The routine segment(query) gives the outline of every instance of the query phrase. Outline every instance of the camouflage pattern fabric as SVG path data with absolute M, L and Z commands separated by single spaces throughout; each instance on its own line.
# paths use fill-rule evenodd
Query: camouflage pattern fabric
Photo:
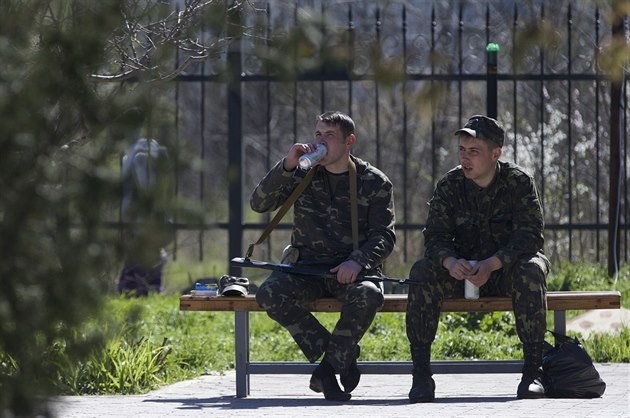
M 543 341 L 546 328 L 546 279 L 550 264 L 542 250 L 544 241 L 543 232 L 544 227 L 542 209 L 533 178 L 519 167 L 507 162 L 498 162 L 496 179 L 486 188 L 480 188 L 471 181 L 465 178 L 460 167 L 453 169 L 439 181 L 431 201 L 427 225 L 424 231 L 426 249 L 424 258 L 415 263 L 410 272 L 410 278 L 419 284 L 409 285 L 409 297 L 407 311 L 407 333 L 413 353 L 415 348 L 433 341 L 436 333 L 442 300 L 449 297 L 463 297 L 464 282 L 453 279 L 442 265 L 445 258 L 450 256 L 472 260 L 481 260 L 496 255 L 503 263 L 503 268 L 493 273 L 488 281 L 480 290 L 480 296 L 512 295 L 518 336 L 525 343 L 538 343 Z
M 348 259 L 354 260 L 367 270 L 380 266 L 393 249 L 395 243 L 393 186 L 384 173 L 358 158 L 351 156 L 357 168 L 357 187 L 359 239 L 359 249 L 353 252 L 349 183 L 347 175 L 340 175 L 334 193 L 331 193 L 327 171 L 319 166 L 310 184 L 294 204 L 294 221 L 291 242 L 292 246 L 299 250 L 299 264 L 326 264 L 335 265 Z M 260 213 L 275 210 L 281 206 L 293 190 L 306 174 L 306 170 L 298 169 L 288 172 L 283 169 L 283 161 L 279 161 L 264 177 L 253 192 L 250 203 L 253 210 Z
M 266 310 L 269 316 L 287 329 L 310 363 L 316 362 L 324 353 L 329 362 L 338 373 L 345 374 L 356 355 L 358 343 L 371 324 L 384 299 L 379 285 L 369 281 L 356 282 L 348 285 L 339 283 L 334 279 L 273 272 L 257 291 L 256 298 L 259 305 Z M 302 306 L 316 299 L 331 296 L 343 302 L 341 314 L 332 333 L 322 326 L 312 313 Z
M 503 269 L 494 272 L 488 282 L 480 288 L 480 296 L 512 296 L 517 334 L 523 343 L 538 343 L 543 340 L 546 329 L 546 290 L 545 279 L 548 272 L 548 262 L 544 256 L 537 255 L 518 260 L 509 272 Z M 419 283 L 409 284 L 409 290 L 406 323 L 407 335 L 414 353 L 416 346 L 432 343 L 436 334 L 443 298 L 463 297 L 465 283 L 451 277 L 446 269 L 435 265 L 431 259 L 423 258 L 414 264 L 409 275 Z
M 349 183 L 347 174 L 335 175 L 333 192 L 328 172 L 319 166 L 311 182 L 293 205 L 294 217 L 291 244 L 299 254 L 295 264 L 321 267 L 327 270 L 346 260 L 354 260 L 363 267 L 363 271 L 369 274 L 379 274 L 384 260 L 391 252 L 395 244 L 393 186 L 385 174 L 368 163 L 351 155 L 357 170 L 358 242 L 359 248 L 353 251 Z M 383 302 L 382 289 L 376 284 L 369 282 L 339 284 L 336 280 L 310 276 L 290 275 L 274 272 L 259 288 L 256 295 L 259 305 L 267 311 L 270 317 L 277 321 L 289 331 L 309 361 L 315 362 L 323 353 L 338 373 L 344 373 L 355 358 L 357 344 L 373 320 L 376 312 Z M 280 207 L 307 172 L 299 168 L 290 172 L 285 171 L 281 160 L 264 177 L 253 192 L 250 203 L 253 210 L 260 212 L 273 211 Z M 340 318 L 332 332 L 327 331 L 312 314 L 303 308 L 303 303 L 322 297 L 334 297 L 343 302 Z

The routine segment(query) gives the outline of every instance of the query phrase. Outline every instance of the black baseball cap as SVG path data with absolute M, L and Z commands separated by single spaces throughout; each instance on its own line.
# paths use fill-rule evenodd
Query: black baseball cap
M 500 147 L 502 147 L 504 142 L 504 130 L 501 124 L 495 119 L 482 115 L 473 115 L 468 121 L 463 128 L 456 131 L 454 135 L 458 135 L 464 133 L 468 134 L 476 138 L 481 138 L 489 140 L 495 143 Z

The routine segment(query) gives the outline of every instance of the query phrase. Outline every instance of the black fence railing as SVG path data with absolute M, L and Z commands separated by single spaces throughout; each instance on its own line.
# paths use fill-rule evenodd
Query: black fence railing
M 177 78 L 174 100 L 176 109 L 173 123 L 178 146 L 191 148 L 200 159 L 201 169 L 180 174 L 178 180 L 178 198 L 193 200 L 209 214 L 205 222 L 192 224 L 176 219 L 175 258 L 184 253 L 203 259 L 209 257 L 220 260 L 240 256 L 268 223 L 269 215 L 259 215 L 249 211 L 248 198 L 256 183 L 296 140 L 310 141 L 315 116 L 325 110 L 338 109 L 351 114 L 358 126 L 358 141 L 353 152 L 384 170 L 395 184 L 398 243 L 389 265 L 408 265 L 423 253 L 422 229 L 426 215 L 426 203 L 439 176 L 457 163 L 453 132 L 473 113 L 495 114 L 508 129 L 504 157 L 521 165 L 535 176 L 545 207 L 547 251 L 553 259 L 605 262 L 628 262 L 628 170 L 628 79 L 613 83 L 604 76 L 597 61 L 600 50 L 613 36 L 627 36 L 628 17 L 615 24 L 602 17 L 611 13 L 605 4 L 544 1 L 506 7 L 506 2 L 457 2 L 390 3 L 382 7 L 362 2 L 321 3 L 320 38 L 303 40 L 297 47 L 312 48 L 299 56 L 287 55 L 285 73 L 279 59 L 273 69 L 260 57 L 277 50 L 271 41 L 298 28 L 317 26 L 300 15 L 301 1 L 291 9 L 269 2 L 262 16 L 238 15 L 239 24 L 258 29 L 233 43 L 222 62 L 200 64 Z M 276 260 L 289 237 L 288 220 L 279 226 L 258 257 Z M 338 50 L 346 52 L 345 60 L 328 62 L 325 53 Z M 527 37 L 528 33 L 546 37 L 543 46 Z M 326 64 L 307 67 L 312 62 Z

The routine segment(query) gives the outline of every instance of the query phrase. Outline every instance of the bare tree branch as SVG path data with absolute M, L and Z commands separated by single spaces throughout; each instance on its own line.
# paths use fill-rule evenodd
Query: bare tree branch
M 170 2 L 157 0 L 128 2 L 125 9 L 120 11 L 125 23 L 111 36 L 106 53 L 110 57 L 109 64 L 110 68 L 91 75 L 94 80 L 106 82 L 118 82 L 139 77 L 151 82 L 161 82 L 170 80 L 182 73 L 195 62 L 200 62 L 217 55 L 226 48 L 230 41 L 227 32 L 228 20 L 224 17 L 229 13 L 241 9 L 247 5 L 256 10 L 247 0 L 235 1 L 227 7 L 224 0 L 185 0 L 181 10 L 170 10 Z M 174 64 L 175 51 L 179 51 L 183 63 Z

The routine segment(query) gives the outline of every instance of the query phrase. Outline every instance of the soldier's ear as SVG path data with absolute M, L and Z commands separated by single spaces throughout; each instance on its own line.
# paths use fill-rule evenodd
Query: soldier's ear
M 354 144 L 356 140 L 356 136 L 354 134 L 350 134 L 347 138 L 347 140 L 346 144 L 348 145 L 352 145 Z
M 495 161 L 499 159 L 499 158 L 502 154 L 502 149 L 501 147 L 497 147 L 492 150 L 492 154 L 493 158 Z

